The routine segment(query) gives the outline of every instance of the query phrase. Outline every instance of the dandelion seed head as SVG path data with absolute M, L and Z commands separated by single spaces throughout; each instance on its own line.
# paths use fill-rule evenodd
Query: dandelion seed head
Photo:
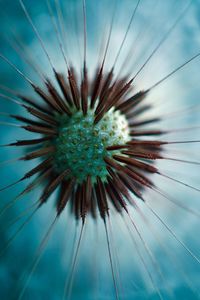
M 197 74 L 199 65 L 192 64 L 189 69 L 185 68 L 170 80 L 148 93 L 135 110 L 132 104 L 119 111 L 118 107 L 139 91 L 146 90 L 178 66 L 182 64 L 199 44 L 188 33 L 187 26 L 196 20 L 188 13 L 145 67 L 133 81 L 133 88 L 123 95 L 117 104 L 103 114 L 97 123 L 95 111 L 101 98 L 96 94 L 96 102 L 92 109 L 90 105 L 93 89 L 103 59 L 111 25 L 115 1 L 86 1 L 87 30 L 86 47 L 87 78 L 84 78 L 84 39 L 82 1 L 59 1 L 62 10 L 60 19 L 53 1 L 49 1 L 59 28 L 61 40 L 69 65 L 74 70 L 79 99 L 79 109 L 69 103 L 53 72 L 48 60 L 37 38 L 27 24 L 19 27 L 22 18 L 11 25 L 18 30 L 27 32 L 29 54 L 42 70 L 43 81 L 22 61 L 9 50 L 4 54 L 50 98 L 54 100 L 55 107 L 43 102 L 39 94 L 33 94 L 36 103 L 46 110 L 45 122 L 30 115 L 19 107 L 8 105 L 9 112 L 17 113 L 41 124 L 40 130 L 49 130 L 53 132 L 52 136 L 22 130 L 17 133 L 14 126 L 2 132 L 2 144 L 15 143 L 16 135 L 18 140 L 48 138 L 48 140 L 30 147 L 15 147 L 15 157 L 21 157 L 35 149 L 43 150 L 48 147 L 54 147 L 54 151 L 28 161 L 6 167 L 6 176 L 2 176 L 1 188 L 21 177 L 23 172 L 31 171 L 42 163 L 45 168 L 40 168 L 35 180 L 38 184 L 29 197 L 27 203 L 19 201 L 16 206 L 16 212 L 20 211 L 32 201 L 38 200 L 40 204 L 36 217 L 21 235 L 22 243 L 12 243 L 13 250 L 19 248 L 18 260 L 8 269 L 8 273 L 18 266 L 22 273 L 24 269 L 24 257 L 32 258 L 26 246 L 26 256 L 21 252 L 25 243 L 29 246 L 36 243 L 52 218 L 56 215 L 59 220 L 52 238 L 48 243 L 47 260 L 35 269 L 27 286 L 24 298 L 38 298 L 43 283 L 44 297 L 62 299 L 66 276 L 70 278 L 70 266 L 73 262 L 78 242 L 79 228 L 84 225 L 84 233 L 74 271 L 72 295 L 65 299 L 113 299 L 114 286 L 111 282 L 110 264 L 107 251 L 110 246 L 115 279 L 121 299 L 132 299 L 136 297 L 143 299 L 158 298 L 158 290 L 163 294 L 163 298 L 170 299 L 169 285 L 176 292 L 177 287 L 187 285 L 181 270 L 185 271 L 198 288 L 198 279 L 195 273 L 196 268 L 189 270 L 188 257 L 182 258 L 185 250 L 152 212 L 149 207 L 156 211 L 158 215 L 194 253 L 196 249 L 194 244 L 196 221 L 194 215 L 188 214 L 189 210 L 199 210 L 199 196 L 186 186 L 180 185 L 174 180 L 168 180 L 163 173 L 198 187 L 199 167 L 166 159 L 167 157 L 189 159 L 189 151 L 198 159 L 197 144 L 164 145 L 162 149 L 150 142 L 147 146 L 130 144 L 130 141 L 170 141 L 197 139 L 197 131 L 179 132 L 175 130 L 191 124 L 198 124 L 199 112 L 185 114 L 181 111 L 191 103 L 198 103 L 197 91 L 199 91 L 198 76 L 189 76 Z M 138 71 L 178 16 L 186 1 L 178 3 L 171 1 L 144 1 L 140 3 L 120 54 L 114 67 L 113 78 L 108 90 L 112 87 L 113 83 L 124 79 L 124 86 Z M 74 93 L 70 86 L 68 72 L 49 13 L 43 2 L 30 7 L 28 1 L 23 1 L 40 34 L 57 74 L 63 76 L 71 99 Z M 102 93 L 102 87 L 107 75 L 112 68 L 125 34 L 136 1 L 117 1 L 116 10 L 111 37 L 105 61 L 100 88 L 97 94 Z M 4 71 L 2 62 L 2 81 L 17 89 L 23 86 L 16 73 L 15 81 L 7 66 Z M 85 83 L 88 79 L 87 108 L 86 114 L 82 109 L 82 87 Z M 52 97 L 46 85 L 47 77 L 51 80 L 53 86 L 62 98 L 61 107 L 59 97 Z M 6 146 L 2 157 L 9 159 L 14 153 Z M 24 82 L 22 93 L 31 97 L 32 89 L 28 90 Z M 62 110 L 63 104 L 71 110 L 69 115 L 56 109 Z M 163 136 L 150 135 L 155 130 L 163 130 Z M 104 222 L 108 228 L 108 247 L 106 244 Z M 15 196 L 10 189 L 2 200 Z M 6 218 L 5 228 L 9 230 L 9 219 Z M 160 277 L 159 264 L 165 280 Z M 33 131 L 30 125 L 20 123 L 22 128 L 23 124 Z M 13 290 L 8 288 L 8 299 Z M 191 28 L 197 37 L 197 28 Z M 149 278 L 148 273 L 155 278 L 155 282 Z M 4 32 L 7 37 L 8 31 L 4 25 Z M 4 286 L 10 281 L 7 275 Z M 153 159 L 153 154 L 158 154 L 158 159 Z M 54 271 L 51 276 L 49 270 L 50 266 Z M 147 261 L 146 268 L 141 256 Z M 131 231 L 136 244 L 131 240 Z M 55 245 L 56 252 L 50 255 Z M 61 27 L 64 18 L 64 32 Z M 182 204 L 189 209 L 181 209 Z M 23 282 L 18 284 L 23 290 Z M 55 276 L 55 269 L 60 273 Z M 48 289 L 53 284 L 54 290 Z M 47 170 L 49 175 L 43 177 Z M 131 223 L 130 216 L 136 226 Z M 188 294 L 186 298 L 194 298 Z M 165 135 L 167 129 L 170 134 Z M 179 298 L 175 292 L 175 299 Z
M 61 172 L 68 168 L 72 171 L 71 176 L 74 176 L 80 183 L 87 179 L 87 176 L 91 176 L 92 182 L 96 182 L 96 177 L 99 176 L 104 183 L 108 174 L 104 157 L 111 157 L 111 153 L 105 149 L 110 146 L 124 144 L 130 140 L 128 123 L 124 115 L 123 116 L 120 112 L 113 109 L 106 114 L 98 124 L 94 124 L 95 115 L 93 110 L 88 111 L 85 117 L 81 111 L 76 111 L 71 117 L 65 116 L 59 116 L 60 122 L 60 127 L 58 136 L 55 140 L 56 151 L 55 154 L 55 162 L 57 173 Z M 119 151 L 115 151 L 116 155 Z

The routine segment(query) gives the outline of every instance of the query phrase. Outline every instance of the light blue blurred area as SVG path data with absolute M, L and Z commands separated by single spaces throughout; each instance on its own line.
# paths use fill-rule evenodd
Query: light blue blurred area
M 154 233 L 141 220 L 140 215 L 132 211 L 133 218 L 161 268 L 165 280 L 163 280 L 153 266 L 140 240 L 136 238 L 141 255 L 146 259 L 149 270 L 158 285 L 164 299 L 198 300 L 197 289 L 200 293 L 199 265 L 149 212 L 141 202 L 141 209 L 160 237 L 160 245 Z M 23 299 L 44 299 L 57 300 L 62 299 L 65 283 L 68 276 L 80 229 L 68 208 L 55 228 L 38 265 L 30 279 Z M 142 0 L 116 66 L 116 75 L 125 75 L 128 71 L 133 76 L 170 27 L 187 4 L 187 0 L 181 1 Z M 110 300 L 115 299 L 103 222 L 99 219 L 97 223 L 89 219 L 86 226 L 74 276 L 71 300 Z M 30 271 L 38 246 L 55 216 L 55 193 L 48 202 L 34 217 L 11 244 L 4 255 L 0 257 L 0 300 L 16 300 L 23 288 Z M 198 59 L 169 79 L 148 96 L 147 103 L 153 103 L 154 109 L 150 114 L 163 117 L 161 129 L 185 128 L 199 125 L 200 109 L 178 114 L 174 119 L 164 116 L 199 103 L 200 88 L 199 81 L 200 60 Z M 136 90 L 147 88 L 173 70 L 200 50 L 200 5 L 198 0 L 193 0 L 188 12 L 134 83 Z M 129 236 L 128 231 L 121 218 L 113 213 L 111 220 L 112 231 L 111 235 L 113 252 L 116 262 L 115 270 L 121 294 L 120 300 L 132 300 L 159 299 L 152 286 L 146 271 Z M 15 35 L 25 44 L 34 61 L 48 77 L 53 78 L 52 70 L 40 44 L 27 21 L 17 1 L 7 0 L 0 0 L 0 52 L 9 59 L 34 82 L 42 86 L 41 80 L 33 70 L 16 53 L 9 44 Z M 86 0 L 88 39 L 87 59 L 90 77 L 92 75 L 102 54 L 101 47 L 107 38 L 115 0 Z M 152 206 L 196 255 L 200 257 L 200 251 L 198 234 L 199 220 L 193 216 L 152 192 L 146 191 L 146 196 Z M 65 41 L 70 59 L 79 73 L 83 60 L 83 26 L 82 5 L 80 0 L 61 1 L 66 29 Z M 39 30 L 46 47 L 58 71 L 64 72 L 66 69 L 49 15 L 45 1 L 29 0 L 25 2 L 34 22 Z M 111 41 L 105 66 L 106 70 L 111 68 L 123 38 L 136 2 L 131 0 L 118 1 L 116 16 Z M 9 209 L 7 213 L 0 217 L 0 242 L 2 250 L 10 237 L 20 226 L 25 218 L 12 227 L 7 227 L 16 217 L 37 200 L 40 194 L 40 188 Z M 156 184 L 181 202 L 198 211 L 200 207 L 198 193 L 155 175 Z M 164 161 L 157 165 L 168 174 L 200 188 L 199 166 L 181 164 Z M 0 65 L 0 84 L 34 97 L 33 89 L 14 70 L 1 60 Z M 12 162 L 1 166 L 1 175 L 0 186 L 4 186 L 21 178 L 24 173 L 36 164 L 33 162 Z M 4 126 L 0 126 L 0 144 L 10 143 L 19 139 L 27 138 L 30 134 L 19 128 Z M 195 144 L 169 149 L 168 155 L 197 161 L 200 157 L 199 145 Z M 26 183 L 22 183 L 1 193 L 1 208 L 25 188 Z M 8 148 L 0 147 L 0 161 L 4 161 L 24 155 L 24 149 Z M 24 113 L 23 108 L 2 98 L 0 98 L 0 111 L 15 114 Z M 164 137 L 173 140 L 192 140 L 199 139 L 200 129 Z M 120 69 L 124 58 L 130 51 L 130 57 L 124 68 Z M 173 258 L 171 261 L 163 249 L 167 250 Z M 0 116 L 1 121 L 10 121 L 7 117 Z M 8 94 L 0 88 L 0 93 Z M 171 289 L 175 296 L 170 294 Z

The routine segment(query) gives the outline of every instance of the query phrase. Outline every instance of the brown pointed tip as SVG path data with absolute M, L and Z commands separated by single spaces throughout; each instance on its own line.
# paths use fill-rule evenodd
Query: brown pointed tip
M 158 130 L 142 130 L 138 131 L 136 130 L 132 130 L 131 132 L 130 130 L 130 135 L 134 137 L 135 135 L 135 137 L 140 136 L 156 136 L 163 135 L 168 133 L 168 131 Z
M 84 65 L 83 74 L 83 79 L 81 85 L 81 103 L 83 114 L 85 115 L 87 114 L 88 106 L 88 92 L 89 88 L 88 83 L 88 78 L 86 65 Z
M 114 146 L 110 146 L 106 148 L 106 150 L 111 151 L 113 151 L 123 149 L 127 149 L 128 147 L 128 145 L 112 145 Z
M 159 146 L 164 145 L 169 143 L 164 141 L 160 141 L 144 140 L 133 140 L 126 143 L 131 146 L 132 145 L 150 146 L 150 147 L 153 146 Z
M 69 200 L 72 193 L 73 187 L 74 189 L 75 179 L 73 178 L 67 181 L 68 182 L 63 182 L 61 188 L 61 195 L 59 200 L 57 204 L 57 214 L 60 215 L 66 206 Z
M 30 146 L 39 144 L 44 142 L 52 138 L 51 136 L 46 136 L 48 137 L 43 138 L 28 140 L 19 140 L 13 143 L 11 143 L 4 146 Z
M 80 103 L 79 90 L 77 86 L 77 81 L 75 77 L 75 75 L 73 71 L 73 70 L 68 69 L 68 79 L 70 87 L 72 98 L 74 104 L 78 111 L 79 109 L 80 111 Z
M 24 156 L 19 159 L 21 160 L 29 160 L 44 156 L 51 154 L 55 151 L 55 147 L 53 146 L 48 146 L 50 147 L 46 147 L 35 151 L 27 154 Z
M 102 219 L 105 219 L 106 215 L 108 216 L 109 214 L 109 208 L 108 206 L 106 193 L 105 186 L 100 177 L 97 177 L 97 182 L 95 186 L 95 190 L 97 202 L 99 209 L 100 214 Z

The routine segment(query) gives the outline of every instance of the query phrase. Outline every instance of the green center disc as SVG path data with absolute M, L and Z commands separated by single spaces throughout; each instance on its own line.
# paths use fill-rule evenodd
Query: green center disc
M 78 111 L 74 113 L 71 117 L 65 116 L 59 117 L 60 127 L 58 136 L 55 141 L 56 150 L 55 155 L 55 161 L 56 171 L 60 173 L 66 169 L 70 169 L 71 175 L 76 178 L 77 182 L 81 183 L 90 175 L 93 183 L 96 181 L 96 177 L 99 176 L 103 182 L 105 181 L 108 174 L 104 160 L 104 157 L 109 157 L 114 154 L 105 149 L 109 146 L 123 144 L 130 140 L 128 125 L 126 118 L 119 111 L 115 111 L 113 109 L 106 113 L 105 115 L 98 124 L 94 124 L 94 111 L 89 110 L 85 117 L 82 112 Z

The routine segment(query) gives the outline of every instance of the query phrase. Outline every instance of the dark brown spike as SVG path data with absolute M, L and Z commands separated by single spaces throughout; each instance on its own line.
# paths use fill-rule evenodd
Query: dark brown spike
M 42 162 L 30 171 L 26 173 L 23 177 L 14 183 L 10 184 L 6 187 L 0 190 L 1 191 L 10 187 L 11 187 L 16 184 L 22 181 L 31 177 L 37 173 L 41 172 L 48 167 L 52 160 L 52 158 L 50 158 L 46 159 L 46 160 Z
M 39 164 L 30 171 L 26 173 L 22 179 L 22 180 L 27 179 L 33 176 L 37 173 L 42 171 L 48 167 L 49 167 L 49 166 L 51 163 L 53 159 L 51 158 L 52 157 L 48 158 Z
M 147 164 L 143 162 L 141 162 L 131 158 L 118 155 L 114 155 L 113 158 L 119 162 L 129 165 L 130 165 L 139 169 L 141 169 L 147 171 L 151 173 L 157 173 L 158 171 L 159 170 L 155 167 L 151 165 Z
M 107 165 L 117 170 L 117 171 L 121 171 L 122 167 L 120 164 L 116 163 L 113 159 L 106 157 L 105 156 L 104 161 L 105 161 Z
M 141 103 L 142 99 L 143 101 L 148 91 L 140 91 L 134 95 L 126 100 L 120 104 L 116 106 L 117 111 L 118 110 L 122 110 L 125 113 L 127 113 L 130 109 L 131 106 L 131 109 L 135 109 L 138 104 Z
M 147 140 L 149 141 L 139 140 L 133 140 L 131 141 L 130 141 L 126 144 L 131 145 L 133 145 L 146 146 L 152 147 L 157 146 L 155 147 L 159 146 L 158 147 L 163 145 L 168 144 L 168 142 L 162 141 L 155 141 Z
M 94 82 L 93 83 L 93 89 L 91 95 L 91 108 L 94 108 L 96 101 L 100 92 L 101 86 L 103 75 L 103 64 L 100 69 L 97 70 Z
M 48 109 L 50 108 L 44 107 L 42 106 L 37 103 L 35 99 L 34 101 L 32 98 L 18 94 L 17 97 L 19 98 L 24 102 L 30 105 L 39 111 L 43 112 L 44 113 L 50 115 L 48 116 L 52 116 L 54 114 Z
M 46 137 L 42 138 L 29 140 L 21 140 L 14 143 L 8 144 L 8 146 L 27 146 L 31 145 L 30 146 L 39 144 L 44 142 L 52 138 L 53 137 Z
M 104 99 L 105 99 L 108 93 L 109 88 L 111 84 L 113 77 L 113 67 L 109 72 L 105 78 L 101 91 L 99 97 L 100 101 L 99 102 L 101 103 L 105 101 Z M 97 108 L 98 110 L 98 106 L 99 106 L 98 104 Z
M 118 171 L 124 172 L 124 173 L 130 177 L 135 181 L 141 184 L 141 185 L 148 186 L 152 186 L 152 183 L 145 177 L 137 172 L 134 171 L 128 167 L 125 167 L 117 163 L 111 159 L 109 158 L 105 158 L 105 162 L 110 166 Z
M 74 205 L 74 210 L 76 218 L 79 219 L 80 217 L 80 212 L 81 196 L 81 188 L 80 183 L 77 187 L 76 192 L 75 191 L 73 199 Z
M 86 196 L 85 194 L 87 208 L 90 209 L 92 205 L 92 181 L 90 176 L 87 177 L 86 186 L 86 191 L 85 189 L 86 194 Z
M 129 190 L 122 181 L 119 177 L 116 172 L 115 172 L 109 167 L 107 167 L 107 169 L 111 177 L 112 177 L 114 186 L 115 186 L 119 189 L 121 193 L 129 202 L 130 203 L 134 205 L 135 205 L 135 203 L 132 196 L 129 194 Z
M 65 112 L 68 116 L 71 116 L 71 112 L 69 108 L 65 102 L 59 94 L 53 85 L 50 81 L 51 80 L 47 80 L 46 83 L 47 88 L 50 94 L 53 98 L 61 110 L 61 111 Z
M 130 88 L 132 84 L 132 80 L 130 80 L 130 81 L 124 84 L 119 90 L 117 89 L 115 93 L 114 94 L 113 96 L 112 94 L 108 102 L 107 111 L 113 106 L 117 106 L 116 105 L 127 92 Z
M 146 173 L 142 172 L 144 171 L 140 169 L 140 171 L 137 170 L 139 169 L 132 166 L 128 165 L 130 166 L 127 165 L 127 168 L 143 179 L 148 184 L 149 188 L 150 186 L 153 187 L 154 185 L 153 181 L 146 176 Z
M 128 145 L 112 145 L 114 146 L 110 146 L 106 148 L 106 150 L 111 151 L 119 150 L 123 149 L 127 149 L 128 147 Z
M 37 127 L 37 126 L 39 127 L 43 127 L 43 126 L 48 128 L 48 125 L 37 121 L 35 121 L 31 119 L 26 118 L 22 116 L 16 115 L 11 115 L 9 116 L 19 121 L 24 123 L 33 125 Z
M 99 99 L 99 103 L 95 111 L 95 115 L 96 115 L 100 114 L 109 98 L 113 91 L 114 87 L 114 85 L 110 87 L 109 87 L 107 91 L 104 95 L 104 96 L 100 101 Z
M 47 155 L 51 154 L 55 151 L 55 147 L 53 146 L 48 146 L 50 147 L 46 147 L 41 149 L 28 154 L 21 158 L 19 159 L 22 160 L 29 160 L 33 159 Z
M 45 103 L 49 105 L 49 106 L 55 110 L 60 113 L 62 113 L 62 110 L 58 105 L 53 98 L 46 94 L 42 89 L 37 86 L 32 85 L 34 86 L 33 87 L 36 93 L 43 99 Z
M 60 198 L 57 204 L 57 211 L 58 215 L 60 215 L 62 211 L 63 211 L 66 206 L 67 202 L 68 202 L 72 191 L 75 183 L 75 179 L 69 179 L 68 181 L 64 182 L 63 183 L 61 189 L 62 189 Z
M 34 108 L 24 105 L 22 106 L 32 115 L 54 126 L 58 125 L 57 124 L 57 122 L 54 117 L 50 116 L 45 113 L 41 112 L 38 110 Z
M 88 106 L 88 78 L 87 69 L 85 65 L 84 64 L 83 75 L 83 79 L 81 85 L 81 101 L 83 113 L 85 115 L 87 114 Z
M 102 118 L 107 111 L 109 111 L 110 108 L 116 105 L 116 104 L 126 93 L 130 88 L 132 83 L 132 80 L 124 84 L 122 88 L 118 88 L 118 84 L 115 91 L 112 93 L 111 94 L 107 100 L 104 107 L 96 116 L 94 123 L 97 124 Z
M 122 205 L 121 207 L 120 203 L 116 197 L 110 185 L 111 184 L 106 183 L 105 187 L 106 189 L 107 194 L 109 197 L 109 199 L 114 206 L 116 210 L 120 213 L 121 213 L 122 209 Z
M 76 188 L 76 184 L 74 184 L 74 187 L 71 192 L 70 200 L 69 205 L 70 203 L 70 212 L 74 215 L 75 215 L 76 218 L 75 209 L 75 203 L 74 205 L 75 201 L 75 196 Z M 62 191 L 61 189 L 61 193 L 62 195 Z
M 53 135 L 57 135 L 57 133 L 56 129 L 44 127 L 45 126 L 36 126 L 28 125 L 26 126 L 20 126 L 24 129 L 31 132 L 34 132 L 42 134 Z
M 107 166 L 106 168 L 110 176 L 113 180 L 117 179 L 116 172 L 114 171 L 113 170 L 110 166 Z
M 116 97 L 124 87 L 125 85 L 126 87 L 127 83 L 128 77 L 123 77 L 122 79 L 118 80 L 116 80 L 112 86 L 112 93 L 110 93 L 109 98 Z
M 141 152 L 150 152 L 161 153 L 163 151 L 164 147 L 163 146 L 159 146 L 153 145 L 155 146 L 151 145 L 153 146 L 141 145 L 143 144 L 139 145 L 140 144 L 136 145 L 128 145 L 128 149 L 126 149 L 134 152 L 138 152 L 136 153 Z M 122 150 L 125 151 L 127 150 Z
M 79 98 L 80 100 L 79 92 L 76 79 L 75 76 L 75 75 L 72 69 L 68 69 L 68 78 L 71 92 L 73 101 L 75 106 L 77 109 L 78 111 L 80 108 L 80 102 Z
M 138 172 L 137 173 L 134 169 L 133 171 L 130 167 L 124 167 L 123 166 L 122 171 L 135 181 L 139 183 L 139 184 L 143 186 L 152 187 L 152 182 L 144 176 Z
M 144 201 L 141 190 L 138 186 L 137 188 L 137 184 L 135 184 L 132 180 L 131 181 L 127 175 L 121 172 L 117 172 L 117 174 L 126 187 L 136 196 L 142 200 Z
M 46 202 L 46 201 L 51 194 L 62 182 L 66 177 L 66 176 L 70 174 L 70 169 L 69 171 L 68 169 L 64 171 L 56 177 L 50 182 L 49 183 L 44 190 L 39 200 L 41 204 L 42 203 Z
M 109 211 L 107 200 L 105 189 L 105 187 L 100 178 L 98 176 L 97 179 L 97 184 L 95 185 L 95 189 L 97 201 L 101 217 L 105 220 L 106 215 L 108 215 Z
M 81 195 L 80 210 L 80 215 L 84 224 L 86 216 L 88 210 L 86 196 L 86 182 L 83 182 L 81 186 Z
M 92 190 L 91 203 L 90 208 L 91 214 L 94 219 L 96 219 L 97 215 L 96 213 L 97 203 L 96 194 L 94 188 L 92 188 Z
M 132 157 L 136 157 L 145 159 L 154 160 L 159 159 L 163 159 L 163 157 L 158 153 L 152 152 L 148 152 L 144 151 L 146 152 L 126 151 L 122 151 L 123 154 L 128 155 Z
M 109 186 L 113 193 L 116 199 L 120 204 L 122 208 L 124 208 L 126 212 L 128 212 L 125 201 L 124 200 L 122 195 L 119 191 L 119 189 L 116 189 L 116 188 L 112 180 L 108 177 L 108 180 Z
M 57 81 L 64 96 L 66 101 L 69 105 L 70 106 L 74 105 L 73 104 L 73 101 L 72 101 L 70 93 L 70 89 L 66 81 L 64 76 L 62 74 L 55 72 L 55 74 Z
M 159 130 L 146 130 L 140 131 L 132 130 L 131 132 L 130 130 L 130 135 L 134 137 L 135 136 L 149 136 L 154 135 L 152 136 L 157 135 L 163 135 L 168 133 L 167 131 Z
M 95 113 L 98 117 L 96 118 L 97 120 L 102 118 L 106 111 L 107 111 L 106 106 L 107 105 L 109 104 L 109 100 L 117 95 L 120 90 L 127 80 L 123 79 L 120 81 L 115 81 L 112 85 L 112 86 L 108 88 L 107 92 L 104 94 L 104 98 L 102 98 L 98 105 L 96 110 Z M 98 121 L 97 122 L 98 124 Z
M 18 115 L 11 114 L 10 116 L 9 114 L 10 117 L 14 119 L 23 123 L 31 124 L 34 125 L 35 123 L 39 124 L 38 123 L 32 120 Z
M 145 120 L 141 121 L 138 121 L 130 122 L 129 125 L 130 128 L 134 127 L 138 127 L 146 125 L 153 123 L 156 123 L 161 121 L 161 118 L 153 118 Z
M 43 181 L 49 177 L 51 176 L 53 168 L 51 167 L 49 168 L 43 172 L 42 173 L 37 179 L 32 181 L 20 194 L 21 197 L 23 195 L 30 192 L 36 187 Z

